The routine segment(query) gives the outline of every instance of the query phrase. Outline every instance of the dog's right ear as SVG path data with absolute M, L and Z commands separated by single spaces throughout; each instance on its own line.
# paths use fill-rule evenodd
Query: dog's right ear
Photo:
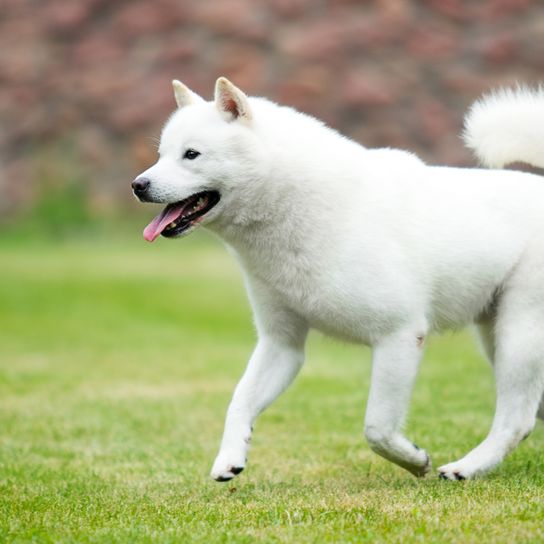
M 204 99 L 192 91 L 186 86 L 178 80 L 173 80 L 172 85 L 174 93 L 175 98 L 178 108 L 182 108 L 188 105 L 193 104 L 200 102 L 204 102 Z
M 252 114 L 249 104 L 248 98 L 242 91 L 232 84 L 229 80 L 224 77 L 220 77 L 216 82 L 215 91 L 215 100 L 216 106 L 225 119 L 229 121 L 239 119 L 246 122 L 250 122 L 252 118 Z

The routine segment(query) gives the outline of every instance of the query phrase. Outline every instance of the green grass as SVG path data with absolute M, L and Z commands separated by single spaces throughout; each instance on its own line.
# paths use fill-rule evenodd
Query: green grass
M 443 482 L 433 474 L 421 481 L 372 454 L 361 436 L 370 370 L 368 349 L 336 343 L 314 334 L 309 341 L 307 364 L 292 388 L 259 418 L 248 467 L 236 481 L 217 485 L 208 475 L 220 439 L 224 414 L 232 391 L 252 349 L 254 333 L 240 275 L 233 261 L 218 243 L 196 236 L 180 242 L 141 243 L 135 240 L 42 242 L 2 241 L 0 251 L 0 541 L 15 542 L 481 542 L 540 542 L 544 540 L 544 433 L 541 425 L 488 479 L 470 482 Z M 416 388 L 407 433 L 431 453 L 435 467 L 460 457 L 484 437 L 490 424 L 494 404 L 492 375 L 467 332 L 431 339 Z

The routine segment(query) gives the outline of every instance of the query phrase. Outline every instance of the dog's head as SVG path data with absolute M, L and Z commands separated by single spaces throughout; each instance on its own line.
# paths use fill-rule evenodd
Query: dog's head
M 229 205 L 236 205 L 236 200 L 241 200 L 248 184 L 261 177 L 260 171 L 266 164 L 262 143 L 255 133 L 253 115 L 248 97 L 224 77 L 216 81 L 214 101 L 208 103 L 177 80 L 173 81 L 174 93 L 178 108 L 165 125 L 160 140 L 158 161 L 136 178 L 132 184 L 134 194 L 142 202 L 164 203 L 167 207 L 144 229 L 144 238 L 152 242 L 161 234 L 166 237 L 176 237 L 188 234 L 198 225 L 210 223 L 217 219 Z

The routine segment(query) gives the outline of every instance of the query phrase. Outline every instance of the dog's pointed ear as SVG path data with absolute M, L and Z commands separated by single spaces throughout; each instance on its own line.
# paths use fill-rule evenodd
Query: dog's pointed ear
M 221 76 L 217 81 L 215 87 L 215 102 L 218 109 L 228 121 L 239 119 L 248 122 L 252 120 L 252 115 L 247 96 L 227 79 Z
M 175 98 L 178 108 L 182 108 L 188 105 L 193 104 L 200 102 L 204 102 L 204 99 L 192 91 L 186 86 L 178 80 L 173 80 L 172 85 L 174 93 Z

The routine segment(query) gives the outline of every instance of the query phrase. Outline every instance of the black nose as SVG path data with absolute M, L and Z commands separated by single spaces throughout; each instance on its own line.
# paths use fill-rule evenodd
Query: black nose
M 147 190 L 150 184 L 150 180 L 146 178 L 136 178 L 132 183 L 132 188 L 136 196 L 143 196 Z

